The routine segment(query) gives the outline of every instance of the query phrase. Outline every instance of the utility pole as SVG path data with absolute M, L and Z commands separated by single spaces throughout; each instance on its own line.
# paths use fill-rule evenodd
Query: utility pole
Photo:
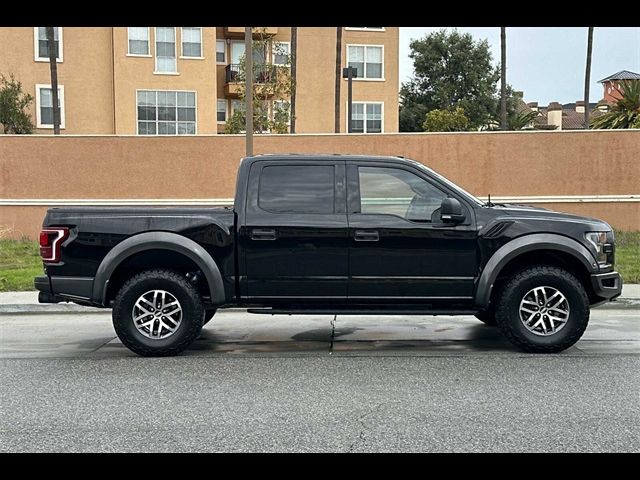
M 57 51 L 55 41 L 54 27 L 46 27 L 46 32 L 48 47 L 50 69 L 53 115 L 53 125 L 54 135 L 60 135 L 60 113 L 58 93 L 57 61 Z
M 507 130 L 507 119 L 506 96 L 506 27 L 501 27 L 501 84 L 500 107 L 501 130 Z
M 245 27 L 245 89 L 246 93 L 245 98 L 245 108 L 246 122 L 245 126 L 246 132 L 246 156 L 253 156 L 253 67 L 252 44 L 252 27 Z
M 291 70 L 292 86 L 291 91 L 290 114 L 290 133 L 296 133 L 296 100 L 297 66 L 297 31 L 298 27 L 291 27 L 291 50 L 290 54 L 291 62 Z
M 353 124 L 352 109 L 353 111 L 352 90 L 352 84 L 353 78 L 357 78 L 357 68 L 348 66 L 350 67 L 344 67 L 342 76 L 348 80 L 348 100 L 347 123 L 347 132 L 352 133 Z
M 591 67 L 592 55 L 593 37 L 593 33 L 594 27 L 588 27 L 588 39 L 587 50 L 586 67 L 585 74 L 584 97 L 584 119 L 585 129 L 589 129 L 590 115 L 589 101 L 590 91 L 590 79 Z

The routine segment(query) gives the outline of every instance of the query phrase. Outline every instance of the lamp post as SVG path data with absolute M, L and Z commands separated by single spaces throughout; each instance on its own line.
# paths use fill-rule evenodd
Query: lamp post
M 347 132 L 352 134 L 352 123 L 353 125 L 352 110 L 353 103 L 352 98 L 352 84 L 353 78 L 357 78 L 357 69 L 350 66 L 343 68 L 342 74 L 343 78 L 348 79 L 348 101 L 347 124 Z
M 253 70 L 252 34 L 252 27 L 245 27 L 245 103 L 245 114 L 246 156 L 253 156 Z

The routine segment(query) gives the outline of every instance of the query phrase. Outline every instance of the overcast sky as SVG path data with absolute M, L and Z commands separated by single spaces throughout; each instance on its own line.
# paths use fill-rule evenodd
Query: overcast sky
M 525 102 L 538 101 L 542 106 L 552 102 L 569 103 L 583 98 L 587 33 L 587 28 L 543 27 L 507 27 L 507 82 L 517 90 L 523 90 Z M 622 69 L 640 73 L 640 27 L 595 27 L 594 32 L 590 96 L 591 102 L 602 99 L 603 88 L 597 81 Z M 445 27 L 400 27 L 400 82 L 408 81 L 413 72 L 413 65 L 409 55 L 410 40 Z M 458 31 L 470 33 L 475 39 L 488 39 L 495 64 L 500 60 L 500 27 L 459 27 Z

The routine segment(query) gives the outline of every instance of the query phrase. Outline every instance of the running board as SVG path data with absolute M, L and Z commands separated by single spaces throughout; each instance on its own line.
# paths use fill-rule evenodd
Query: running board
M 300 315 L 447 315 L 451 316 L 458 315 L 476 315 L 480 310 L 444 310 L 422 309 L 339 309 L 289 309 L 267 308 L 249 308 L 246 312 L 254 314 L 269 314 L 273 315 L 277 314 Z

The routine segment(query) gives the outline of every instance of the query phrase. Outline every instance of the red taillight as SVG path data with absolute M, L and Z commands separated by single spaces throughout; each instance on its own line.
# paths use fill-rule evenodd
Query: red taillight
M 39 239 L 40 247 L 40 252 L 43 262 L 48 263 L 56 263 L 60 262 L 61 256 L 61 244 L 69 237 L 69 229 L 66 227 L 57 227 L 55 228 L 44 228 L 40 233 Z

